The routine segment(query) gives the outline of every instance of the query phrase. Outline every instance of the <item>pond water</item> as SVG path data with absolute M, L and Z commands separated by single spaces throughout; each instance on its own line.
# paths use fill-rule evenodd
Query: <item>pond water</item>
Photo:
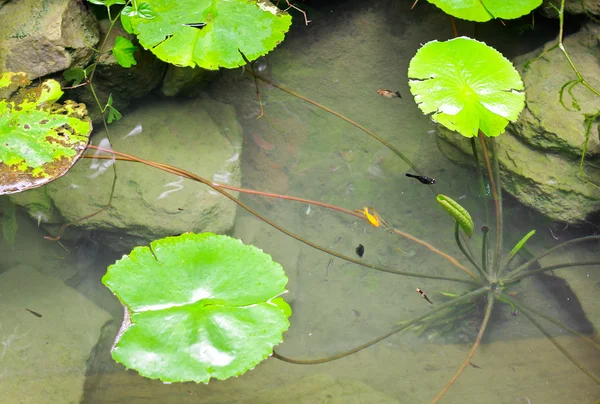
M 305 5 L 311 22 L 306 28 L 299 19 L 282 45 L 255 65 L 258 73 L 357 122 L 396 146 L 426 175 L 437 179 L 433 187 L 404 176 L 411 168 L 386 147 L 357 128 L 327 112 L 265 83 L 258 83 L 264 112 L 262 119 L 254 81 L 240 69 L 224 73 L 207 88 L 208 97 L 234 106 L 243 131 L 240 157 L 243 188 L 313 199 L 353 210 L 371 206 L 394 227 L 423 240 L 456 258 L 463 257 L 454 242 L 453 221 L 435 200 L 435 192 L 451 196 L 472 212 L 477 230 L 483 222 L 482 203 L 493 209 L 493 200 L 479 198 L 475 171 L 450 163 L 437 148 L 436 127 L 415 105 L 407 84 L 407 64 L 423 42 L 453 37 L 450 18 L 426 3 L 409 12 L 410 1 L 396 2 L 339 2 L 315 9 Z M 48 242 L 39 222 L 20 212 L 18 233 L 14 244 L 1 243 L 0 279 L 18 265 L 36 268 L 36 272 L 26 272 L 12 290 L 0 289 L 0 298 L 32 296 L 33 307 L 18 299 L 18 317 L 0 317 L 0 380 L 19 374 L 12 382 L 52 397 L 68 397 L 69 379 L 83 380 L 82 403 L 427 403 L 453 377 L 472 345 L 484 316 L 477 306 L 457 328 L 446 334 L 403 332 L 348 357 L 321 365 L 294 365 L 270 358 L 240 377 L 207 384 L 166 384 L 144 378 L 111 361 L 110 348 L 123 316 L 119 301 L 99 281 L 108 267 L 123 254 L 109 251 L 95 232 L 84 232 L 77 241 Z M 445 301 L 441 293 L 463 293 L 465 284 L 403 276 L 376 271 L 332 257 L 288 237 L 238 207 L 231 235 L 262 249 L 282 264 L 290 280 L 285 298 L 293 308 L 290 327 L 277 351 L 290 358 L 307 359 L 325 357 L 348 350 L 389 331 L 400 322 L 431 309 L 415 290 L 423 289 L 434 304 Z M 600 387 L 566 358 L 528 319 L 505 304 L 497 304 L 483 341 L 470 366 L 441 402 L 455 403 L 593 403 L 600 395 Z M 365 247 L 363 261 L 410 272 L 458 277 L 465 274 L 423 246 L 331 210 L 292 201 L 241 194 L 240 199 L 266 217 L 306 239 L 351 257 L 360 243 Z M 593 333 L 600 317 L 597 295 L 600 287 L 599 267 L 587 266 L 524 280 L 514 290 L 526 303 L 576 329 Z M 505 254 L 528 230 L 538 231 L 528 243 L 530 251 L 537 254 L 571 238 L 599 234 L 594 223 L 573 229 L 553 222 L 504 195 Z M 542 29 L 527 44 L 513 31 L 485 25 L 479 35 L 510 58 L 532 50 L 556 34 Z M 551 323 L 543 322 L 548 331 L 592 372 L 600 373 L 599 351 Z M 586 243 L 546 258 L 542 265 L 598 259 L 598 244 Z M 166 100 L 150 98 L 131 109 L 162 108 Z M 57 366 L 55 358 L 68 357 L 67 364 L 90 356 L 86 366 Z M 398 90 L 402 98 L 379 97 L 378 89 Z M 67 319 L 66 336 L 58 332 L 52 319 Z M 36 381 L 29 367 L 44 368 L 43 384 Z M 166 205 L 179 188 L 173 186 L 152 192 L 175 191 L 162 197 Z M 140 121 L 145 129 L 134 137 L 142 140 L 153 128 Z M 82 342 L 77 353 L 70 352 L 71 339 Z M 129 129 L 119 127 L 117 136 L 123 138 L 135 124 L 130 122 Z M 473 36 L 473 26 L 461 23 L 458 28 Z M 99 187 L 107 184 L 93 177 L 88 186 Z M 36 364 L 29 361 L 47 353 L 48 360 Z M 179 167 L 187 163 L 175 158 L 165 162 Z M 164 183 L 177 183 L 177 177 L 165 175 Z M 118 169 L 126 172 L 128 163 L 117 162 Z M 148 177 L 156 174 L 152 168 L 146 167 Z M 64 307 L 54 294 L 64 296 Z M 111 180 L 110 170 L 101 176 Z M 185 187 L 204 187 L 185 182 Z

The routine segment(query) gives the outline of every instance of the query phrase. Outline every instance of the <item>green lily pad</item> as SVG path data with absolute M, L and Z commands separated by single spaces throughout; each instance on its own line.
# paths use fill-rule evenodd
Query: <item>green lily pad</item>
M 530 12 L 542 4 L 542 0 L 521 0 L 517 1 L 503 0 L 426 0 L 430 3 L 435 5 L 446 13 L 457 18 L 471 21 L 484 22 L 494 18 L 509 19 L 513 19 L 518 18 Z
M 55 103 L 62 95 L 59 82 L 53 80 L 46 80 L 40 86 L 20 91 L 17 96 L 10 99 L 0 99 L 0 194 L 10 194 L 41 186 L 65 174 L 68 170 L 81 156 L 87 145 L 92 127 L 85 105 L 67 101 L 63 104 Z M 22 87 L 29 84 L 25 73 L 5 73 L 0 76 L 0 90 L 5 90 L 15 86 Z
M 188 0 L 175 2 L 171 0 L 148 0 L 136 3 L 139 10 L 143 6 L 153 12 L 143 14 L 131 7 L 126 13 L 127 25 L 131 27 L 143 47 L 150 50 L 161 60 L 180 66 L 199 66 L 206 69 L 215 70 L 220 67 L 233 68 L 246 64 L 240 52 L 252 61 L 274 49 L 283 39 L 291 24 L 291 17 L 267 1 L 245 0 Z
M 467 137 L 477 136 L 480 129 L 486 136 L 497 136 L 503 133 L 508 122 L 516 120 L 524 107 L 525 94 L 522 80 L 513 65 L 497 51 L 483 43 L 466 37 L 461 37 L 444 42 L 432 41 L 422 46 L 410 62 L 408 72 L 410 89 L 420 109 L 426 114 L 432 114 L 431 119 Z
M 230 237 L 209 233 L 197 234 L 187 233 L 176 237 L 169 237 L 152 242 L 150 247 L 137 247 L 128 255 L 109 267 L 102 281 L 120 300 L 126 310 L 126 315 L 112 352 L 113 359 L 129 368 L 135 369 L 143 376 L 168 382 L 185 381 L 208 382 L 210 378 L 224 379 L 239 375 L 252 368 L 271 354 L 273 347 L 282 341 L 282 333 L 288 329 L 291 309 L 279 295 L 286 292 L 287 279 L 281 266 L 273 261 L 271 257 L 254 246 L 244 245 L 241 241 Z

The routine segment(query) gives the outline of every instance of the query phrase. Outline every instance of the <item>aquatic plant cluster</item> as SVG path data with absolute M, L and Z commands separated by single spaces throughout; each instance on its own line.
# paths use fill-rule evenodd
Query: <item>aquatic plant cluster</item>
M 113 359 L 145 376 L 169 382 L 187 381 L 208 382 L 211 378 L 224 379 L 242 374 L 272 354 L 278 360 L 304 365 L 325 363 L 351 355 L 404 330 L 451 332 L 464 320 L 482 319 L 473 346 L 453 377 L 431 401 L 439 401 L 472 361 L 492 318 L 496 303 L 507 303 L 513 313 L 526 317 L 571 363 L 600 385 L 600 378 L 580 362 L 538 321 L 539 317 L 556 325 L 598 350 L 598 342 L 522 301 L 511 290 L 525 278 L 563 268 L 600 265 L 596 260 L 540 267 L 541 258 L 575 244 L 600 240 L 598 235 L 567 241 L 517 265 L 515 261 L 534 232 L 528 233 L 503 257 L 503 206 L 496 137 L 503 134 L 509 122 L 517 120 L 525 102 L 524 84 L 512 64 L 496 50 L 477 40 L 458 36 L 450 41 L 425 43 L 410 62 L 408 73 L 410 89 L 419 108 L 437 123 L 469 139 L 482 195 L 486 194 L 485 180 L 490 182 L 494 208 L 491 213 L 484 202 L 485 222 L 478 230 L 468 211 L 448 195 L 431 194 L 455 221 L 454 240 L 471 268 L 426 242 L 388 224 L 371 206 L 355 211 L 317 201 L 217 184 L 183 169 L 113 150 L 110 143 L 98 146 L 88 144 L 92 127 L 83 105 L 68 101 L 58 105 L 63 89 L 52 79 L 17 96 L 0 100 L 0 120 L 20 123 L 0 127 L 0 194 L 9 194 L 44 185 L 64 174 L 80 157 L 136 162 L 206 185 L 282 233 L 331 256 L 372 269 L 402 276 L 450 281 L 466 286 L 464 293 L 446 293 L 447 302 L 434 304 L 424 290 L 416 290 L 430 304 L 426 312 L 398 324 L 388 332 L 353 349 L 326 358 L 294 359 L 273 350 L 288 327 L 291 308 L 282 298 L 287 280 L 282 268 L 264 252 L 225 236 L 186 234 L 154 241 L 149 247 L 138 247 L 109 268 L 102 282 L 122 301 L 126 315 L 112 350 Z M 169 1 L 88 0 L 95 5 L 105 6 L 110 20 L 109 34 L 119 20 L 127 32 L 136 36 L 141 47 L 151 50 L 158 58 L 176 65 L 213 69 L 245 66 L 256 82 L 263 81 L 350 123 L 391 150 L 416 173 L 410 175 L 426 187 L 436 182 L 423 174 L 402 152 L 381 137 L 339 113 L 254 73 L 251 63 L 281 42 L 291 23 L 290 15 L 268 3 L 242 0 L 230 1 L 198 2 L 178 2 L 174 8 Z M 234 191 L 300 202 L 344 213 L 424 246 L 462 272 L 463 277 L 422 274 L 367 263 L 363 258 L 364 246 L 356 247 L 358 258 L 345 255 L 301 237 L 257 212 L 227 191 Z M 472 21 L 518 18 L 539 6 L 542 0 L 529 0 L 509 5 L 458 7 L 449 1 L 430 1 L 452 16 Z M 104 103 L 96 95 L 93 81 L 101 52 L 105 52 L 107 34 L 91 66 L 68 70 L 64 76 L 75 86 L 88 86 L 97 102 L 108 135 L 108 125 L 123 115 L 114 107 L 111 95 Z M 135 52 L 139 48 L 128 39 L 119 37 L 111 51 L 120 65 L 126 68 L 136 65 Z M 25 72 L 0 74 L 0 89 L 11 89 L 10 94 L 29 85 Z M 244 33 L 244 26 L 264 38 L 260 43 Z M 380 95 L 390 98 L 401 97 L 399 92 L 380 90 Z M 476 254 L 472 238 L 478 236 L 481 250 Z M 52 240 L 60 240 L 68 222 Z M 79 219 L 83 220 L 102 213 L 103 209 Z M 30 122 L 44 122 L 30 131 Z M 17 231 L 9 225 L 4 235 Z M 26 143 L 29 151 L 24 153 L 20 143 Z M 83 155 L 86 150 L 94 151 L 94 155 Z

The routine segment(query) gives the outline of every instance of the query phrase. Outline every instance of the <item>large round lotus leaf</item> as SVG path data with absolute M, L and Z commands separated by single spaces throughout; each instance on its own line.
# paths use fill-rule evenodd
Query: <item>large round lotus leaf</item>
M 441 0 L 426 0 L 441 9 L 446 13 L 457 18 L 473 21 L 484 22 L 494 18 L 509 19 L 513 19 L 518 18 L 530 12 L 542 4 L 542 0 Z
M 246 64 L 240 52 L 250 60 L 254 60 L 270 51 L 282 41 L 291 24 L 291 17 L 268 2 L 252 0 L 147 0 L 143 3 L 152 13 L 151 17 L 141 15 L 132 11 L 129 19 L 133 31 L 137 34 L 140 44 L 150 50 L 162 60 L 180 66 L 199 66 L 206 69 L 216 70 L 220 67 L 233 68 Z
M 37 87 L 23 90 L 9 100 L 0 98 L 0 194 L 9 194 L 41 186 L 65 174 L 72 165 L 78 160 L 85 149 L 92 129 L 92 125 L 84 105 L 69 101 L 62 104 L 55 104 L 62 94 L 59 83 L 54 80 L 47 80 Z M 5 73 L 0 76 L 0 89 L 10 90 L 29 84 L 24 73 Z
M 270 256 L 253 246 L 244 245 L 240 240 L 210 233 L 196 234 L 187 233 L 177 237 L 169 237 L 152 242 L 150 247 L 137 247 L 128 255 L 109 267 L 102 281 L 121 301 L 126 308 L 126 316 L 112 353 L 113 358 L 127 367 L 135 369 L 143 376 L 168 382 L 185 381 L 208 382 L 210 378 L 224 379 L 241 374 L 255 366 L 271 354 L 273 347 L 282 341 L 282 334 L 289 326 L 288 318 L 291 313 L 289 306 L 278 296 L 285 292 L 287 279 L 281 266 L 273 261 Z
M 410 89 L 420 109 L 426 114 L 433 113 L 431 119 L 467 137 L 477 136 L 479 129 L 487 136 L 497 136 L 503 133 L 508 122 L 516 120 L 524 107 L 523 82 L 513 65 L 497 51 L 483 43 L 469 38 L 461 37 L 445 42 L 432 41 L 422 46 L 410 62 L 408 72 Z

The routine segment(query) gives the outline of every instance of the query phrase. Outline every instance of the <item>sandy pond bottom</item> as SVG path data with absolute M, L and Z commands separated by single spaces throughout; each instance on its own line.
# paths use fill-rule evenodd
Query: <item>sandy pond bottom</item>
M 384 344 L 335 363 L 311 366 L 289 365 L 270 358 L 254 370 L 236 379 L 212 382 L 208 385 L 182 384 L 165 385 L 159 382 L 143 379 L 133 372 L 117 372 L 89 377 L 86 385 L 89 390 L 85 404 L 106 403 L 233 403 L 256 404 L 295 403 L 344 403 L 353 404 L 428 403 L 452 376 L 467 353 L 465 346 L 425 344 L 408 348 Z M 562 361 L 558 352 L 548 341 L 541 339 L 529 339 L 495 343 L 482 346 L 480 353 L 472 361 L 482 369 L 469 367 L 458 382 L 447 394 L 442 402 L 451 403 L 545 403 L 594 403 L 600 393 L 597 387 L 575 367 Z M 568 343 L 567 338 L 560 338 L 561 343 Z

